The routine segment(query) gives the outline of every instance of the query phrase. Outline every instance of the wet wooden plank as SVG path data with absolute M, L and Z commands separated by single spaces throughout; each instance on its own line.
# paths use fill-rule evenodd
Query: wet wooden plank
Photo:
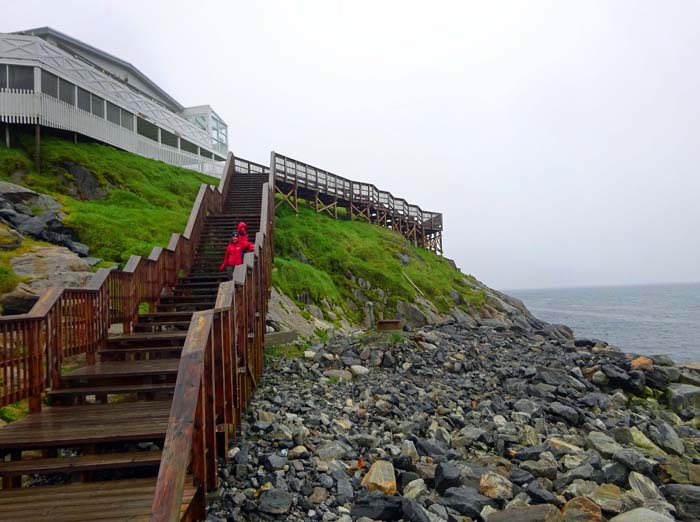
M 171 401 L 138 401 L 136 402 L 64 407 L 45 408 L 42 412 L 29 415 L 25 418 L 0 429 L 0 449 L 22 449 L 66 446 L 114 441 L 159 439 L 164 438 L 167 427 Z
M 145 521 L 150 519 L 151 507 L 156 482 L 153 478 L 102 482 L 97 482 L 8 490 L 0 491 L 0 513 L 4 520 L 11 520 L 15 522 L 41 522 L 116 521 Z M 184 513 L 197 492 L 189 479 L 184 489 L 180 511 Z
M 62 376 L 62 380 L 69 380 L 100 377 L 128 377 L 152 374 L 176 374 L 178 369 L 179 359 L 154 359 L 156 360 L 138 361 L 106 361 L 76 369 Z

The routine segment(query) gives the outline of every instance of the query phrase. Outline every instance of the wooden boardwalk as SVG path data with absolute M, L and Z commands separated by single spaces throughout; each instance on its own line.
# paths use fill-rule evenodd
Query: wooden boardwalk
M 389 228 L 401 234 L 416 245 L 441 254 L 443 250 L 442 242 L 443 218 L 441 213 L 422 210 L 419 206 L 408 203 L 405 199 L 396 197 L 389 192 L 378 189 L 374 184 L 355 181 L 335 174 L 292 158 L 273 153 L 271 163 L 274 169 L 275 189 L 280 198 L 276 205 L 287 203 L 297 212 L 299 200 L 303 199 L 312 203 L 316 211 L 339 219 L 339 209 L 343 209 L 346 218 L 363 220 L 369 223 Z M 260 172 L 268 173 L 267 167 L 254 165 Z M 246 160 L 239 160 L 243 165 Z

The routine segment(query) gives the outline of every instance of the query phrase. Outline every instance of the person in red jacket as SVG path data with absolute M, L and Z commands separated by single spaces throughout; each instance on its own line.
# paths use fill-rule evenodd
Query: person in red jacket
M 244 242 L 248 242 L 248 235 L 247 224 L 244 222 L 240 222 L 237 226 L 237 232 L 240 240 Z
M 234 267 L 243 263 L 243 255 L 247 252 L 254 252 L 254 245 L 247 241 L 242 241 L 239 237 L 238 233 L 234 232 L 226 249 L 223 261 L 219 269 L 220 272 L 226 270 L 230 278 L 232 279 Z

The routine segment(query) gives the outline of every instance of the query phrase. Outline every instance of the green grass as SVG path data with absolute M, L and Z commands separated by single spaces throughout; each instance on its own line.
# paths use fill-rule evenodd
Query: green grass
M 306 343 L 291 343 L 265 349 L 265 355 L 270 357 L 290 359 L 300 357 L 309 345 Z
M 0 147 L 0 179 L 11 181 L 12 173 L 21 173 L 21 184 L 39 192 L 46 193 L 60 201 L 67 216 L 64 220 L 67 226 L 76 231 L 80 241 L 91 246 L 91 255 L 123 264 L 132 254 L 147 256 L 154 245 L 166 246 L 173 232 L 181 232 L 184 228 L 201 183 L 216 184 L 217 180 L 211 177 L 125 152 L 104 145 L 92 143 L 74 143 L 54 137 L 45 137 L 41 144 L 42 173 L 34 171 L 31 157 L 33 144 L 28 138 L 20 139 L 20 147 L 10 149 Z M 93 174 L 98 184 L 107 194 L 103 199 L 88 201 L 70 195 L 69 187 L 73 179 L 66 167 L 67 162 L 82 165 Z
M 13 271 L 10 267 L 0 265 L 0 294 L 8 293 L 15 289 L 20 280 L 20 279 Z
M 317 305 L 324 298 L 346 310 L 348 316 L 357 321 L 361 318 L 365 302 L 359 302 L 352 292 L 359 286 L 351 280 L 350 275 L 368 281 L 372 287 L 362 290 L 368 299 L 377 303 L 382 301 L 380 290 L 386 293 L 387 309 L 392 312 L 399 300 L 414 302 L 418 293 L 403 274 L 409 277 L 427 298 L 433 302 L 440 311 L 446 312 L 456 304 L 449 294 L 452 289 L 458 292 L 467 306 L 480 307 L 485 303 L 485 293 L 473 289 L 464 282 L 465 276 L 450 266 L 446 260 L 427 250 L 414 246 L 399 234 L 385 228 L 358 221 L 336 220 L 316 212 L 305 205 L 300 205 L 298 217 L 286 204 L 277 208 L 273 284 L 292 299 L 305 294 Z M 398 259 L 399 254 L 410 256 L 410 262 L 404 266 Z M 302 263 L 299 253 L 308 259 L 309 263 Z M 356 306 L 350 308 L 347 301 L 355 301 Z
M 0 419 L 6 422 L 10 423 L 25 417 L 28 413 L 28 402 L 25 400 L 16 402 L 0 408 Z

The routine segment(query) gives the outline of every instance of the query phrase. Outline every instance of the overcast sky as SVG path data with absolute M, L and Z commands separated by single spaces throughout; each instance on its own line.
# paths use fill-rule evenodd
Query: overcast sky
M 700 1 L 481 1 L 477 2 L 341 1 L 74 1 L 48 2 L 4 0 L 0 20 L 0 32 L 48 25 L 131 62 L 184 105 L 211 104 L 229 125 L 229 147 L 239 156 L 266 163 L 272 149 L 347 177 L 372 183 L 427 210 L 444 212 L 444 252 L 465 271 L 500 289 L 700 280 L 700 70 Z

